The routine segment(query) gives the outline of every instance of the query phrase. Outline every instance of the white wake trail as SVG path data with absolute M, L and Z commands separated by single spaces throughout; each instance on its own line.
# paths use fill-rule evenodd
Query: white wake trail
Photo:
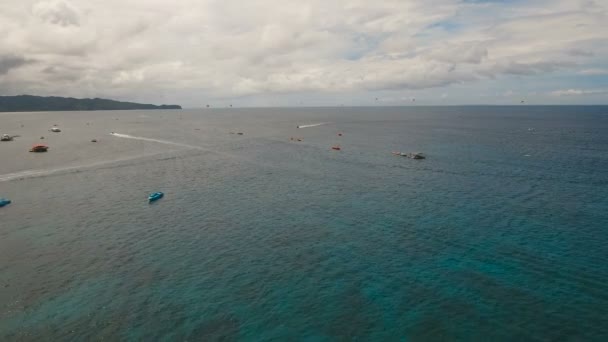
M 0 182 L 8 181 L 16 179 L 31 178 L 44 176 L 51 175 L 57 173 L 73 171 L 84 169 L 92 168 L 108 164 L 118 163 L 135 159 L 143 158 L 155 155 L 160 153 L 156 153 L 154 154 L 146 154 L 148 155 L 130 157 L 112 160 L 80 165 L 71 166 L 59 168 L 51 169 L 31 170 L 27 170 L 8 174 L 0 175 Z
M 142 137 L 123 134 L 111 132 L 110 135 L 121 138 L 131 139 L 136 140 L 154 142 L 163 144 L 176 146 L 188 148 L 193 149 L 203 150 L 207 150 L 203 148 L 202 147 L 184 144 L 175 142 L 157 139 Z
M 319 123 L 304 125 L 298 125 L 297 128 L 304 128 L 315 127 L 323 125 L 329 124 L 329 122 L 321 122 L 323 123 Z

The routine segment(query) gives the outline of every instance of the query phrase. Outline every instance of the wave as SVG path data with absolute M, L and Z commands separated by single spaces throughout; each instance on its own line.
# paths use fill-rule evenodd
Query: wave
M 323 125 L 329 124 L 329 122 L 323 122 L 319 123 L 304 125 L 298 125 L 297 128 L 304 128 L 315 127 Z

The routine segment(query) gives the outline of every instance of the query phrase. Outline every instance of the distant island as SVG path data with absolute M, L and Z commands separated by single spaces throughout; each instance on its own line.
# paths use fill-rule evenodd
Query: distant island
M 148 109 L 181 109 L 180 105 L 163 105 L 143 104 L 128 102 L 124 102 L 98 98 L 89 99 L 89 98 L 82 99 L 61 97 L 47 97 L 27 95 L 20 95 L 16 96 L 0 96 L 0 112 L 15 112 L 38 111 L 80 111 L 103 110 L 125 110 Z

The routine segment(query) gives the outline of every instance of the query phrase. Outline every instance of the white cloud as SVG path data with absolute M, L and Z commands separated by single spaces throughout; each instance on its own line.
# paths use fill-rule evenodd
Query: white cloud
M 79 16 L 75 8 L 70 3 L 63 1 L 41 1 L 33 5 L 32 10 L 34 16 L 39 18 L 44 21 L 63 26 L 79 26 Z
M 585 69 L 579 71 L 578 74 L 583 75 L 608 75 L 608 69 Z
M 560 90 L 552 91 L 549 95 L 556 96 L 572 96 L 591 95 L 604 94 L 608 94 L 608 89 L 563 89 L 565 90 Z
M 540 77 L 558 71 L 591 75 L 587 64 L 603 67 L 608 56 L 608 3 L 582 0 L 541 0 L 512 4 L 490 3 L 464 3 L 458 0 L 387 0 L 383 1 L 351 0 L 324 1 L 320 0 L 252 1 L 178 0 L 171 2 L 160 0 L 3 0 L 0 6 L 0 56 L 11 56 L 12 60 L 0 64 L 0 90 L 6 93 L 29 93 L 80 96 L 105 96 L 152 101 L 160 94 L 172 94 L 192 105 L 201 105 L 209 98 L 227 98 L 273 94 L 356 93 L 369 91 L 412 90 L 467 84 L 508 77 Z M 198 94 L 193 99 L 186 94 Z

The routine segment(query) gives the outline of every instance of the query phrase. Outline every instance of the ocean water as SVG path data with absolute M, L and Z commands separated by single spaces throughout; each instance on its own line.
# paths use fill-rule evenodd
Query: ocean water
M 112 340 L 145 341 L 351 341 L 608 341 L 608 107 L 512 107 L 458 107 L 227 109 L 167 111 L 0 113 L 0 132 L 21 135 L 13 142 L 0 142 L 0 195 L 14 202 L 0 210 L 0 341 Z M 390 151 L 425 152 L 427 160 L 413 160 L 392 155 Z M 51 147 L 47 154 L 27 153 L 30 146 L 43 141 Z M 148 205 L 147 194 L 158 190 L 166 193 L 162 200 Z M 64 130 L 60 133 L 47 132 L 54 123 Z M 343 150 L 330 150 L 337 143 Z

